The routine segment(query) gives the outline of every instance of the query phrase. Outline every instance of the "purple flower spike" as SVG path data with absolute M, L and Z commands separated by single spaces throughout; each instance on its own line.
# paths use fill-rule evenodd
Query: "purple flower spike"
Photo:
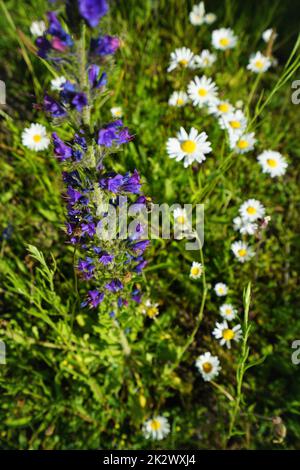
M 136 266 L 134 269 L 134 272 L 139 273 L 141 273 L 143 269 L 144 269 L 147 264 L 147 262 L 148 261 L 144 260 L 142 261 L 138 264 Z
M 105 266 L 109 264 L 113 261 L 114 257 L 114 256 L 109 254 L 105 252 L 100 256 L 99 261 L 101 263 Z
M 136 169 L 135 169 L 132 175 L 130 177 L 130 173 L 126 174 L 124 180 L 125 180 L 123 185 L 122 186 L 122 190 L 126 192 L 130 192 L 131 193 L 136 194 L 140 193 L 141 187 L 140 178 L 139 174 Z
M 53 135 L 52 136 L 54 147 L 54 152 L 57 157 L 62 161 L 64 161 L 72 156 L 72 149 L 61 140 L 55 132 L 51 134 Z
M 81 227 L 82 233 L 86 233 L 89 237 L 93 237 L 94 236 L 96 232 L 95 225 L 94 223 L 84 223 L 80 225 L 82 226 Z
M 143 241 L 139 241 L 131 245 L 131 249 L 136 253 L 143 253 L 148 246 L 150 242 L 149 240 L 141 240 Z
M 123 289 L 123 285 L 121 281 L 117 279 L 111 281 L 105 285 L 105 288 L 111 292 L 117 292 L 122 289 Z
M 73 205 L 77 203 L 82 196 L 82 194 L 78 191 L 74 189 L 70 186 L 69 186 L 67 190 L 67 194 L 70 204 Z
M 35 43 L 38 48 L 38 56 L 42 58 L 46 58 L 48 53 L 51 49 L 51 43 L 43 36 L 41 36 L 36 39 Z
M 108 9 L 108 5 L 106 0 L 78 0 L 79 10 L 80 14 L 87 22 L 92 28 L 98 26 L 100 19 L 107 13 Z
M 92 39 L 91 44 L 91 50 L 94 54 L 102 56 L 115 54 L 116 50 L 120 47 L 120 42 L 119 38 L 107 35 L 103 36 L 100 36 L 100 37 L 96 39 Z
M 88 302 L 91 308 L 95 308 L 103 301 L 104 297 L 104 293 L 101 293 L 97 290 L 92 290 L 88 292 Z
M 50 113 L 52 117 L 62 117 L 66 115 L 66 112 L 64 108 L 50 96 L 46 94 L 44 98 L 44 107 L 46 111 Z
M 89 69 L 88 72 L 88 76 L 90 84 L 92 88 L 99 88 L 107 84 L 107 75 L 104 71 L 101 75 L 99 79 L 98 77 L 100 72 L 100 68 L 98 65 L 92 64 Z
M 83 107 L 87 106 L 88 102 L 86 95 L 82 92 L 78 93 L 77 92 L 72 100 L 72 105 L 80 112 L 82 111 Z

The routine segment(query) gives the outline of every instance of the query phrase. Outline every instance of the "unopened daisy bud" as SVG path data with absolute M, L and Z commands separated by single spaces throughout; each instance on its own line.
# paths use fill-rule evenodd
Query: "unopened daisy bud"
M 30 31 L 33 36 L 42 36 L 45 32 L 47 28 L 45 23 L 42 19 L 41 21 L 36 21 L 32 22 L 30 27 Z
M 145 396 L 142 394 L 140 394 L 139 397 L 139 401 L 141 408 L 144 408 L 146 405 L 146 401 L 147 403 Z
M 266 229 L 269 224 L 270 220 L 271 222 L 271 218 L 270 216 L 266 216 L 266 218 L 265 216 L 261 224 L 261 229 Z
M 274 40 L 275 38 L 276 40 L 277 34 L 273 28 L 270 28 L 266 30 L 262 33 L 262 39 L 267 43 L 268 43 L 273 35 Z

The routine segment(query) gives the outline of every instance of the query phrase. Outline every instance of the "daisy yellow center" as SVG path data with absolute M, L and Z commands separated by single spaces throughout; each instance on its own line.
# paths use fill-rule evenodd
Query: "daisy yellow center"
M 205 97 L 207 95 L 208 91 L 204 88 L 199 88 L 198 93 L 200 97 Z
M 275 159 L 268 159 L 267 162 L 268 165 L 273 168 L 277 167 L 278 163 Z
M 223 338 L 227 341 L 229 340 L 229 341 L 233 339 L 234 337 L 234 331 L 231 329 L 224 329 L 222 333 Z
M 41 136 L 40 134 L 37 134 L 33 135 L 33 140 L 35 143 L 39 143 L 41 140 Z
M 158 313 L 158 308 L 154 306 L 153 307 L 149 307 L 147 310 L 147 315 L 150 319 L 151 318 L 155 317 Z
M 247 208 L 247 211 L 249 215 L 255 215 L 257 211 L 258 210 L 254 207 L 250 206 Z
M 241 123 L 239 121 L 233 120 L 234 121 L 230 121 L 229 124 L 230 124 L 232 128 L 237 129 L 241 127 Z
M 153 431 L 157 431 L 161 428 L 161 424 L 159 420 L 155 419 L 153 419 L 150 424 L 150 426 Z
M 241 257 L 245 257 L 247 254 L 247 250 L 243 248 L 238 250 L 238 255 Z
M 229 107 L 228 103 L 222 103 L 218 105 L 218 108 L 220 112 L 224 112 L 225 113 L 229 111 Z
M 120 110 L 116 110 L 118 111 L 115 111 L 114 115 L 115 113 L 115 116 L 120 116 L 121 115 L 121 111 Z
M 177 101 L 177 105 L 182 105 L 184 102 L 185 101 L 181 98 L 178 98 Z
M 185 66 L 188 64 L 188 60 L 186 59 L 181 59 L 179 62 L 180 65 Z
M 182 215 L 180 216 L 178 216 L 176 220 L 178 223 L 182 225 L 185 224 L 185 220 L 186 221 L 184 216 Z
M 213 367 L 211 363 L 209 362 L 205 362 L 204 364 L 203 362 L 202 368 L 205 373 L 210 373 L 212 371 Z
M 262 68 L 264 64 L 262 60 L 259 60 L 255 61 L 255 66 L 259 69 L 261 69 Z
M 225 310 L 225 312 L 228 316 L 229 315 L 232 313 L 231 308 L 230 310 L 229 308 Z
M 221 38 L 219 42 L 221 46 L 225 47 L 229 45 L 229 39 L 227 38 Z
M 196 147 L 196 143 L 194 141 L 190 140 L 184 140 L 180 145 L 183 152 L 189 153 L 193 153 L 195 151 Z
M 218 290 L 219 294 L 223 294 L 224 293 L 224 289 L 223 288 L 219 288 Z
M 191 269 L 191 273 L 192 275 L 196 275 L 200 274 L 200 268 L 198 267 L 192 267 Z
M 238 141 L 238 144 L 237 144 L 240 149 L 244 149 L 248 147 L 249 145 L 248 141 L 243 139 L 242 139 Z

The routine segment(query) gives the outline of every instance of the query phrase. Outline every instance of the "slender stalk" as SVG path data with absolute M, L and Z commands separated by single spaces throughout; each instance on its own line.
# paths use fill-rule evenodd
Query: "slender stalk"
M 230 439 L 233 435 L 236 421 L 240 409 L 242 398 L 242 387 L 243 383 L 244 375 L 247 369 L 246 365 L 249 355 L 249 348 L 248 343 L 250 328 L 249 324 L 248 324 L 251 295 L 251 284 L 250 282 L 244 292 L 244 331 L 241 356 L 236 375 L 237 381 L 236 390 L 236 394 L 233 409 L 231 413 L 229 425 L 229 429 L 227 437 L 227 444 Z
M 199 238 L 197 233 L 196 238 L 199 244 L 199 253 L 203 271 L 202 274 L 202 298 L 200 307 L 196 322 L 191 334 L 182 348 L 171 368 L 167 369 L 169 374 L 173 372 L 179 365 L 184 355 L 190 346 L 193 342 L 201 324 L 203 319 L 204 311 L 208 290 L 206 281 L 205 270 L 204 259 L 201 240 Z

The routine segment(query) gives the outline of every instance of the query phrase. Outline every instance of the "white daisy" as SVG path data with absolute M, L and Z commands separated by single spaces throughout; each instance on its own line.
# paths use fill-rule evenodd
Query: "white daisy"
M 232 133 L 236 135 L 241 135 L 245 130 L 247 126 L 247 119 L 244 113 L 240 110 L 236 110 L 230 113 L 224 114 L 219 118 L 220 125 L 223 129 L 227 129 L 230 133 Z
M 42 36 L 45 32 L 47 28 L 45 23 L 42 19 L 41 21 L 36 21 L 32 22 L 30 27 L 30 31 L 33 36 Z
M 237 100 L 235 104 L 235 106 L 238 110 L 239 109 L 243 108 L 244 104 L 245 103 L 241 100 Z
M 170 426 L 168 422 L 167 418 L 166 418 L 162 416 L 156 416 L 151 419 L 147 420 L 143 425 L 143 433 L 146 439 L 161 440 L 167 436 L 169 434 L 170 430 Z
M 202 68 L 211 67 L 216 60 L 216 55 L 212 53 L 208 50 L 204 48 L 199 55 L 195 55 L 193 61 L 193 68 Z
M 63 76 L 58 76 L 60 77 L 53 78 L 50 83 L 51 89 L 59 91 L 63 89 L 63 85 L 65 84 L 66 80 L 67 79 Z
M 191 100 L 194 106 L 202 107 L 204 105 L 208 105 L 209 103 L 213 103 L 217 101 L 217 87 L 211 78 L 207 78 L 205 75 L 200 78 L 197 76 L 189 83 L 188 88 L 188 93 Z
M 221 283 L 217 283 L 214 287 L 215 292 L 217 296 L 222 297 L 222 296 L 226 296 L 228 292 L 228 288 L 226 284 L 219 282 Z
M 255 73 L 262 73 L 266 71 L 270 68 L 271 64 L 271 61 L 269 57 L 265 56 L 260 52 L 256 52 L 255 54 L 250 57 L 248 65 L 247 64 L 247 69 Z
M 194 25 L 199 26 L 205 23 L 208 24 L 212 24 L 216 19 L 216 15 L 213 13 L 209 13 L 205 14 L 205 8 L 204 3 L 202 0 L 198 5 L 194 5 L 192 10 L 189 15 L 190 22 Z
M 192 10 L 189 14 L 189 17 L 191 24 L 198 26 L 204 24 L 205 12 L 205 8 L 204 3 L 202 0 L 198 5 L 194 5 Z
M 256 141 L 254 132 L 250 133 L 246 133 L 241 135 L 236 135 L 236 133 L 232 132 L 231 132 L 229 137 L 231 149 L 236 151 L 237 153 L 242 154 L 243 154 L 252 150 L 253 150 Z
M 272 29 L 274 28 L 270 28 L 266 30 L 262 33 L 262 38 L 264 41 L 264 42 L 268 43 L 271 38 L 273 31 L 274 31 L 274 40 L 277 36 L 277 35 L 274 30 Z
M 217 356 L 213 356 L 210 352 L 205 352 L 205 353 L 199 356 L 196 361 L 195 364 L 200 373 L 201 374 L 204 381 L 210 381 L 214 379 L 219 373 L 221 369 L 220 362 Z
M 233 320 L 236 316 L 237 314 L 237 310 L 230 304 L 223 304 L 220 308 L 220 315 L 228 321 L 229 321 Z
M 182 48 L 178 48 L 174 50 L 176 51 L 171 52 L 170 59 L 170 64 L 167 70 L 169 72 L 175 69 L 179 66 L 180 66 L 184 68 L 188 68 L 186 67 L 192 68 L 193 58 L 193 53 L 189 48 L 183 47 Z
M 224 50 L 234 48 L 237 42 L 237 38 L 234 33 L 232 29 L 228 28 L 219 28 L 221 29 L 214 30 L 212 33 L 212 45 L 217 49 Z
M 142 308 L 142 313 L 152 319 L 158 315 L 159 313 L 159 305 L 158 303 L 154 303 L 149 299 L 147 299 Z
M 123 116 L 123 112 L 122 107 L 118 106 L 114 107 L 113 106 L 110 110 L 111 114 L 113 118 L 121 118 Z
M 201 263 L 197 262 L 193 262 L 190 271 L 190 277 L 193 279 L 197 279 L 201 277 L 203 271 L 203 267 Z
M 234 111 L 234 107 L 227 101 L 220 100 L 215 103 L 209 103 L 209 111 L 210 113 L 216 115 L 214 116 L 220 117 L 225 116 Z
M 254 235 L 258 228 L 258 225 L 255 223 L 247 221 L 244 221 L 241 217 L 237 216 L 239 217 L 235 217 L 233 220 L 234 229 L 238 231 L 242 234 L 245 234 Z
M 252 222 L 263 217 L 265 212 L 265 209 L 261 202 L 255 199 L 249 199 L 242 204 L 239 210 L 239 212 L 244 221 L 248 221 Z
M 22 142 L 23 145 L 31 150 L 38 151 L 47 149 L 50 143 L 50 139 L 47 136 L 46 128 L 42 125 L 33 123 L 29 127 L 24 129 L 21 136 Z
M 174 91 L 170 97 L 168 103 L 170 106 L 181 107 L 185 105 L 188 101 L 188 96 L 186 92 L 184 91 Z
M 187 214 L 186 210 L 181 208 L 176 208 L 174 211 L 174 220 L 176 227 L 177 228 L 183 231 L 190 229 L 191 224 Z
M 252 248 L 248 246 L 245 242 L 241 241 L 236 241 L 231 244 L 231 249 L 235 256 L 238 260 L 239 262 L 243 263 L 251 259 L 255 254 L 255 253 Z
M 217 322 L 212 334 L 217 338 L 215 339 L 219 339 L 222 346 L 226 344 L 227 348 L 230 349 L 231 347 L 231 341 L 239 342 L 242 336 L 242 332 L 240 323 L 232 328 L 229 327 L 227 322 L 226 319 L 223 323 L 219 323 Z
M 211 13 L 207 13 L 204 18 L 204 22 L 207 24 L 211 24 L 215 22 L 217 18 L 217 16 L 213 13 L 209 12 Z
M 211 143 L 207 139 L 208 135 L 204 132 L 199 133 L 195 128 L 191 128 L 190 132 L 188 134 L 182 126 L 178 133 L 176 138 L 169 138 L 167 142 L 167 152 L 170 158 L 174 158 L 177 162 L 178 161 L 184 160 L 184 166 L 185 168 L 192 164 L 195 161 L 200 163 L 206 159 L 206 154 L 211 152 Z
M 288 164 L 286 160 L 279 152 L 270 150 L 265 150 L 259 155 L 257 159 L 262 168 L 263 173 L 268 173 L 271 177 L 275 177 L 284 175 L 288 166 Z

